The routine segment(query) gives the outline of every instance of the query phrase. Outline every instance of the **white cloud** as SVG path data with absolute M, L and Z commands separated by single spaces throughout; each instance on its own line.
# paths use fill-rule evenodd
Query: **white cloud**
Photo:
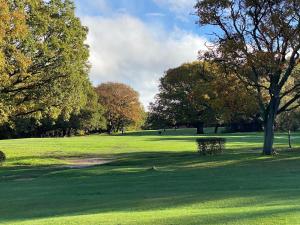
M 153 0 L 155 3 L 161 7 L 167 8 L 168 9 L 176 14 L 178 18 L 182 19 L 183 20 L 187 20 L 188 16 L 195 12 L 194 7 L 197 1 L 198 0 Z
M 162 13 L 153 12 L 151 13 L 146 13 L 146 16 L 161 17 L 164 17 L 166 15 Z
M 115 18 L 93 17 L 83 17 L 82 20 L 85 25 L 89 27 L 89 33 L 87 42 L 90 46 L 90 62 L 92 66 L 90 75 L 92 82 L 96 85 L 103 82 L 112 81 L 127 83 L 140 93 L 142 103 L 146 106 L 152 101 L 157 89 L 159 79 L 167 69 L 177 66 L 185 62 L 196 60 L 198 50 L 205 48 L 205 40 L 195 34 L 183 31 L 177 28 L 170 33 L 168 33 L 158 26 L 152 26 L 143 22 L 137 18 L 124 14 L 120 14 L 113 17 Z

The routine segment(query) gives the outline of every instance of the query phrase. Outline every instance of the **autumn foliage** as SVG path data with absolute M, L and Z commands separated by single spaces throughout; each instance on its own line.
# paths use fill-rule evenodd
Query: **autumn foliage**
M 196 13 L 199 18 L 198 23 L 202 26 L 213 27 L 218 31 L 212 33 L 211 43 L 207 51 L 201 51 L 199 55 L 199 59 L 221 63 L 228 75 L 234 75 L 244 84 L 252 88 L 256 101 L 259 106 L 259 110 L 264 126 L 264 142 L 263 153 L 269 155 L 273 153 L 274 131 L 275 123 L 277 116 L 286 111 L 290 111 L 300 107 L 299 81 L 300 37 L 300 1 L 280 0 L 273 1 L 269 0 L 261 1 L 239 0 L 234 1 L 228 0 L 217 1 L 213 0 L 203 0 L 197 2 L 195 6 Z
M 169 69 L 160 80 L 160 88 L 155 101 L 150 106 L 150 111 L 147 122 L 153 127 L 172 126 L 180 126 L 182 125 L 196 127 L 198 133 L 203 133 L 203 127 L 215 124 L 225 124 L 245 122 L 251 121 L 259 112 L 258 106 L 253 95 L 251 88 L 248 88 L 241 83 L 241 81 L 234 76 L 225 76 L 216 63 L 193 62 L 183 64 L 177 68 Z
M 104 114 L 107 122 L 107 129 L 109 133 L 113 132 L 117 132 L 124 129 L 130 125 L 138 124 L 142 120 L 144 115 L 142 106 L 139 100 L 139 94 L 129 86 L 121 83 L 114 83 L 110 82 L 108 83 L 104 83 L 100 85 L 95 89 L 99 97 L 100 103 L 104 106 L 105 110 Z

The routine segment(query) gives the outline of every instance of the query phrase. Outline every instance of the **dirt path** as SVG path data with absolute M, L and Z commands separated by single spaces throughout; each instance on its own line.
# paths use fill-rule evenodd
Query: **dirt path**
M 83 168 L 90 167 L 98 165 L 103 165 L 109 163 L 113 161 L 113 159 L 107 158 L 97 158 L 93 157 L 95 158 L 66 158 L 65 160 L 68 164 L 62 166 L 62 167 L 67 168 Z

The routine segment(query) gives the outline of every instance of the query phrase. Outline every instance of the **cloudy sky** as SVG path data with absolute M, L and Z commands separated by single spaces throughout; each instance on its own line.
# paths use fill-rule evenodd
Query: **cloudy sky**
M 195 22 L 197 18 L 193 14 L 193 6 L 196 0 L 75 0 L 76 12 L 81 19 L 83 24 L 89 28 L 89 33 L 87 42 L 90 46 L 90 62 L 92 66 L 90 77 L 94 85 L 109 81 L 115 81 L 128 84 L 140 93 L 140 99 L 146 108 L 153 99 L 158 90 L 158 81 L 167 69 L 178 66 L 185 62 L 196 60 L 198 51 L 205 48 L 206 38 L 205 30 L 199 28 Z

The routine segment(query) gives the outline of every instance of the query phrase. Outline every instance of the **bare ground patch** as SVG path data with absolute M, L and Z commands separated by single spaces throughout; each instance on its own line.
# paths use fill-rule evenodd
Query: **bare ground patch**
M 63 160 L 67 163 L 66 165 L 62 165 L 61 167 L 66 168 L 75 168 L 73 169 L 81 168 L 85 168 L 100 165 L 104 165 L 113 161 L 115 160 L 111 158 L 92 157 L 88 157 L 84 158 L 83 157 L 79 157 L 77 158 L 73 157 L 71 158 L 63 158 Z
M 18 166 L 14 168 L 16 169 L 21 168 L 22 170 L 29 169 L 28 173 L 24 174 L 16 174 L 4 175 L 0 176 L 0 181 L 4 180 L 23 181 L 31 181 L 44 176 L 51 172 L 67 169 L 76 169 L 87 168 L 100 165 L 104 165 L 114 161 L 117 159 L 110 157 L 106 156 L 102 157 L 95 155 L 80 155 L 82 156 L 56 157 L 54 158 L 59 159 L 63 161 L 63 163 L 58 165 L 53 165 L 38 167 L 37 168 L 31 167 L 21 167 L 26 165 L 23 164 Z M 45 173 L 42 172 L 45 171 Z

